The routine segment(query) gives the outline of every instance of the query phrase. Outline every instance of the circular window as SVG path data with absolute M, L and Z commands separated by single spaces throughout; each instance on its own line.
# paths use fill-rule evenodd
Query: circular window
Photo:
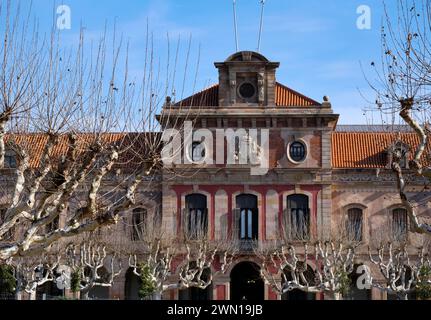
M 205 157 L 205 146 L 203 142 L 193 142 L 192 144 L 191 157 L 193 162 L 198 162 L 202 161 Z
M 242 98 L 251 98 L 255 95 L 256 91 L 254 86 L 250 83 L 246 82 L 242 84 L 241 84 L 239 88 L 239 93 Z
M 296 162 L 300 162 L 306 159 L 306 147 L 304 143 L 300 141 L 295 141 L 291 143 L 289 147 L 289 157 L 292 161 Z

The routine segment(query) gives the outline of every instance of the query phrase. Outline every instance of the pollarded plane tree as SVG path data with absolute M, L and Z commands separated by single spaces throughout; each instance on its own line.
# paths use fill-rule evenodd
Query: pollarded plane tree
M 429 253 L 429 245 L 424 245 L 420 246 L 415 250 L 410 246 L 403 242 L 389 242 L 382 243 L 374 250 L 369 247 L 369 257 L 371 262 L 377 266 L 383 281 L 377 281 L 372 278 L 370 282 L 372 286 L 395 297 L 400 300 L 407 300 L 413 295 L 422 299 L 429 299 L 431 296 L 431 269 Z
M 184 232 L 182 237 L 173 239 L 169 239 L 158 232 L 144 232 L 141 243 L 136 243 L 139 249 L 135 250 L 135 253 L 130 255 L 129 264 L 133 271 L 141 280 L 140 298 L 159 297 L 167 290 L 176 289 L 181 290 L 191 288 L 207 289 L 212 284 L 213 278 L 216 274 L 225 273 L 234 260 L 239 247 L 234 241 L 210 240 L 207 238 L 206 234 L 198 231 L 189 234 L 189 230 Z M 179 266 L 175 271 L 175 265 Z
M 58 240 L 116 224 L 123 213 L 140 203 L 138 190 L 144 182 L 146 188 L 150 188 L 161 162 L 158 155 L 162 145 L 160 135 L 154 134 L 159 128 L 154 119 L 161 105 L 160 98 L 164 93 L 164 89 L 174 85 L 172 65 L 166 66 L 166 80 L 163 76 L 151 35 L 147 32 L 144 74 L 137 80 L 129 75 L 128 47 L 114 32 L 112 46 L 108 44 L 108 32 L 103 33 L 97 43 L 87 46 L 83 30 L 75 46 L 68 50 L 62 45 L 60 33 L 53 27 L 47 37 L 42 37 L 43 31 L 28 23 L 31 12 L 23 12 L 24 3 L 7 0 L 0 3 L 1 30 L 4 30 L 1 49 L 0 86 L 0 262 L 5 261 L 12 257 L 38 254 Z
M 58 280 L 59 281 L 67 282 L 66 275 L 61 268 L 64 256 L 61 250 L 57 247 L 46 251 L 37 256 L 25 257 L 19 257 L 11 261 L 11 265 L 13 266 L 17 285 L 16 290 L 16 296 L 19 297 L 24 292 L 28 294 L 30 300 L 35 300 L 38 289 L 42 286 L 46 284 L 52 283 L 52 285 L 56 285 Z
M 351 286 L 351 276 L 354 271 L 358 248 L 361 244 L 362 224 L 361 219 L 352 219 L 347 216 L 340 217 L 336 230 L 327 230 L 332 233 L 326 237 L 317 234 L 317 230 L 311 229 L 309 210 L 307 205 L 302 204 L 298 201 L 283 211 L 282 224 L 276 241 L 261 242 L 255 246 L 255 251 L 262 263 L 261 278 L 268 284 L 280 295 L 296 290 L 312 293 L 325 293 L 334 298 L 339 299 L 348 294 Z
M 138 293 L 140 298 L 144 299 L 153 298 L 158 298 L 167 290 L 176 288 L 178 284 L 173 284 L 169 283 L 169 279 L 172 273 L 172 261 L 175 255 L 175 247 L 171 241 L 168 245 L 166 239 L 158 238 L 145 244 L 145 250 L 141 247 L 138 255 L 137 250 L 132 254 L 129 255 L 129 267 L 132 268 L 134 274 L 140 278 L 140 283 L 141 285 Z
M 95 239 L 87 239 L 77 243 L 70 243 L 66 250 L 67 258 L 67 264 L 71 270 L 69 275 L 70 287 L 73 293 L 79 292 L 82 299 L 88 299 L 90 291 L 96 287 L 112 287 L 114 280 L 122 273 L 122 264 L 120 254 L 114 249 L 110 247 L 109 243 L 104 243 Z M 107 271 L 106 267 L 110 268 Z
M 221 240 L 210 240 L 205 237 L 197 239 L 189 239 L 184 242 L 183 251 L 185 250 L 185 253 L 183 262 L 179 269 L 180 289 L 195 287 L 201 289 L 207 289 L 212 283 L 214 276 L 218 274 L 224 274 L 233 262 L 238 253 L 239 245 L 235 241 Z
M 390 296 L 400 300 L 405 300 L 414 298 L 427 299 L 431 298 L 431 278 L 430 241 L 427 235 L 409 239 L 405 233 L 400 233 L 394 232 L 393 228 L 388 228 L 382 227 L 381 231 L 376 230 L 375 234 L 370 242 L 376 244 L 375 248 L 370 244 L 368 248 L 369 262 L 377 267 L 371 268 L 370 281 L 371 285 Z
M 317 241 L 313 243 L 301 242 L 272 245 L 268 245 L 265 249 L 262 244 L 258 254 L 262 262 L 261 272 L 261 276 L 265 282 L 271 286 L 280 295 L 296 289 L 306 292 L 313 293 L 326 293 L 332 296 L 336 299 L 340 299 L 348 292 L 350 285 L 349 275 L 354 271 L 355 259 L 355 247 L 350 244 L 332 240 L 328 241 Z M 309 265 L 310 261 L 315 265 L 313 270 Z
M 398 0 L 385 7 L 384 23 L 381 33 L 382 56 L 381 64 L 374 62 L 370 63 L 376 74 L 375 80 L 367 79 L 377 98 L 370 111 L 378 112 L 387 126 L 394 134 L 394 139 L 405 143 L 403 136 L 396 131 L 397 126 L 393 126 L 398 121 L 409 126 L 416 136 L 418 140 L 407 147 L 411 150 L 400 148 L 392 148 L 388 150 L 391 159 L 389 165 L 396 177 L 397 186 L 400 198 L 407 211 L 412 230 L 418 233 L 431 234 L 431 225 L 427 222 L 430 217 L 426 214 L 420 214 L 420 208 L 426 205 L 426 200 L 421 200 L 411 194 L 410 185 L 416 184 L 421 180 L 425 180 L 427 186 L 431 177 L 429 140 L 430 135 L 431 75 L 431 0 Z

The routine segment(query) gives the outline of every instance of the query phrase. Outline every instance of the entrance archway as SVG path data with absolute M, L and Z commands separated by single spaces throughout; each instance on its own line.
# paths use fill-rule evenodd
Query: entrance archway
M 253 301 L 260 301 L 264 300 L 264 283 L 260 276 L 260 267 L 256 264 L 252 262 L 240 262 L 232 269 L 231 274 L 231 284 L 230 290 L 231 300 L 238 301 L 244 300 Z

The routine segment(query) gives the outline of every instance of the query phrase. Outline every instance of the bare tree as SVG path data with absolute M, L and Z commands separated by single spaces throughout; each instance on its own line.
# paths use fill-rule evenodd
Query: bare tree
M 0 262 L 12 257 L 38 254 L 59 239 L 71 237 L 117 223 L 124 212 L 138 205 L 141 200 L 139 194 L 145 189 L 156 188 L 158 170 L 161 164 L 160 151 L 162 144 L 160 134 L 155 134 L 160 128 L 155 116 L 166 102 L 164 98 L 170 89 L 174 92 L 177 61 L 171 70 L 170 60 L 167 64 L 165 80 L 161 75 L 161 64 L 154 50 L 153 38 L 147 27 L 145 66 L 141 83 L 129 75 L 128 46 L 114 34 L 112 48 L 109 48 L 106 31 L 96 46 L 87 47 L 82 30 L 76 49 L 65 50 L 61 43 L 61 36 L 54 26 L 48 37 L 42 38 L 38 29 L 29 25 L 19 6 L 13 6 L 11 0 L 0 3 L 0 13 L 4 26 L 3 45 L 0 50 L 2 61 L 0 71 L 0 208 L 5 210 L 0 222 Z M 174 117 L 167 112 L 158 120 L 163 123 L 166 116 L 172 121 Z
M 412 230 L 419 233 L 431 234 L 431 228 L 426 216 L 420 216 L 418 210 L 423 203 L 409 194 L 408 188 L 409 184 L 417 184 L 421 177 L 429 183 L 431 172 L 429 165 L 429 125 L 430 115 L 429 108 L 431 100 L 431 44 L 430 40 L 431 24 L 431 0 L 397 0 L 394 13 L 385 4 L 385 22 L 382 28 L 381 36 L 382 42 L 382 61 L 379 70 L 376 62 L 371 63 L 376 72 L 376 81 L 368 81 L 378 97 L 372 110 L 381 113 L 383 121 L 387 121 L 389 130 L 393 130 L 395 122 L 399 119 L 410 127 L 417 137 L 418 143 L 409 147 L 410 151 L 399 148 L 389 149 L 390 157 L 389 166 L 395 174 L 400 198 L 407 211 L 412 226 Z M 394 142 L 402 142 L 403 138 L 400 134 L 393 134 Z
M 354 269 L 355 250 L 354 246 L 338 241 L 318 241 L 314 243 L 296 243 L 276 245 L 270 245 L 266 248 L 262 247 L 259 253 L 259 256 L 262 262 L 261 275 L 265 282 L 271 286 L 278 294 L 283 294 L 295 289 L 307 292 L 316 293 L 321 292 L 333 295 L 335 299 L 340 299 L 349 289 L 350 284 L 348 278 Z M 309 266 L 309 262 L 313 262 L 315 266 L 314 270 Z M 312 247 L 312 253 L 310 253 L 310 247 Z
M 328 240 L 320 239 L 309 227 L 309 219 L 305 209 L 299 210 L 295 209 L 291 212 L 285 209 L 282 227 L 277 241 L 261 243 L 256 253 L 262 262 L 261 277 L 268 284 L 279 294 L 284 294 L 296 289 L 304 292 L 315 293 L 326 293 L 338 300 L 348 293 L 351 283 L 349 276 L 354 270 L 357 249 L 360 244 L 358 237 L 358 222 L 344 217 L 337 223 L 337 228 Z
M 141 284 L 146 287 L 140 289 L 139 296 L 146 299 L 151 298 L 159 299 L 164 291 L 171 289 L 176 288 L 178 284 L 170 284 L 168 280 L 172 272 L 172 260 L 175 254 L 175 247 L 166 243 L 165 239 L 158 238 L 146 243 L 146 249 L 138 255 L 136 252 L 129 256 L 129 267 L 133 268 L 133 273 L 141 279 Z
M 383 284 L 373 280 L 371 285 L 389 294 L 396 295 L 399 300 L 408 300 L 409 294 L 416 293 L 420 296 L 425 298 L 429 298 L 429 293 L 431 288 L 430 265 L 430 261 L 428 251 L 425 247 L 420 247 L 415 254 L 408 250 L 408 245 L 402 244 L 397 246 L 392 243 L 382 244 L 374 251 L 369 250 L 370 261 L 378 267 L 384 279 Z
M 81 293 L 81 298 L 88 299 L 90 291 L 95 287 L 112 287 L 115 278 L 119 276 L 122 271 L 121 260 L 118 253 L 114 251 L 108 252 L 107 245 L 108 244 L 90 240 L 82 242 L 79 244 L 70 244 L 67 249 L 68 263 L 71 269 L 71 287 L 72 291 Z M 108 273 L 103 273 L 106 264 L 110 265 Z
M 236 257 L 238 250 L 238 245 L 233 241 L 229 242 L 226 240 L 209 240 L 205 237 L 201 237 L 200 239 L 188 240 L 184 241 L 185 257 L 179 271 L 180 289 L 193 287 L 201 289 L 206 289 L 212 282 L 214 276 L 220 273 L 225 273 Z M 216 267 L 216 261 L 219 267 Z
M 36 298 L 37 289 L 47 283 L 52 282 L 56 283 L 58 276 L 57 269 L 61 266 L 62 255 L 59 250 L 52 250 L 42 253 L 41 255 L 32 257 L 19 258 L 13 263 L 15 271 L 15 275 L 18 284 L 17 289 L 18 296 L 24 290 L 29 296 L 30 300 L 35 300 Z
M 170 239 L 165 236 L 157 229 L 151 229 L 148 225 L 143 233 L 142 241 L 136 243 L 135 253 L 130 255 L 129 261 L 129 265 L 133 270 L 134 274 L 141 278 L 141 282 L 146 288 L 142 292 L 141 297 L 154 297 L 159 298 L 164 291 L 172 289 L 185 289 L 194 287 L 201 289 L 206 289 L 212 282 L 214 275 L 226 272 L 228 267 L 232 263 L 238 248 L 234 243 L 220 240 L 207 240 L 206 231 L 199 222 L 184 229 L 182 236 L 174 239 Z M 180 263 L 178 274 L 174 272 L 173 259 Z

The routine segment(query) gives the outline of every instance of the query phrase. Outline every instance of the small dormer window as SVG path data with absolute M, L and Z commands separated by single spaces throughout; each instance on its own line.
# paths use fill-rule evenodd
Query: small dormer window
M 394 162 L 398 162 L 401 168 L 404 169 L 409 169 L 408 161 L 409 155 L 409 151 L 410 149 L 408 145 L 399 140 L 395 142 L 388 148 L 387 153 L 387 168 L 391 168 Z

